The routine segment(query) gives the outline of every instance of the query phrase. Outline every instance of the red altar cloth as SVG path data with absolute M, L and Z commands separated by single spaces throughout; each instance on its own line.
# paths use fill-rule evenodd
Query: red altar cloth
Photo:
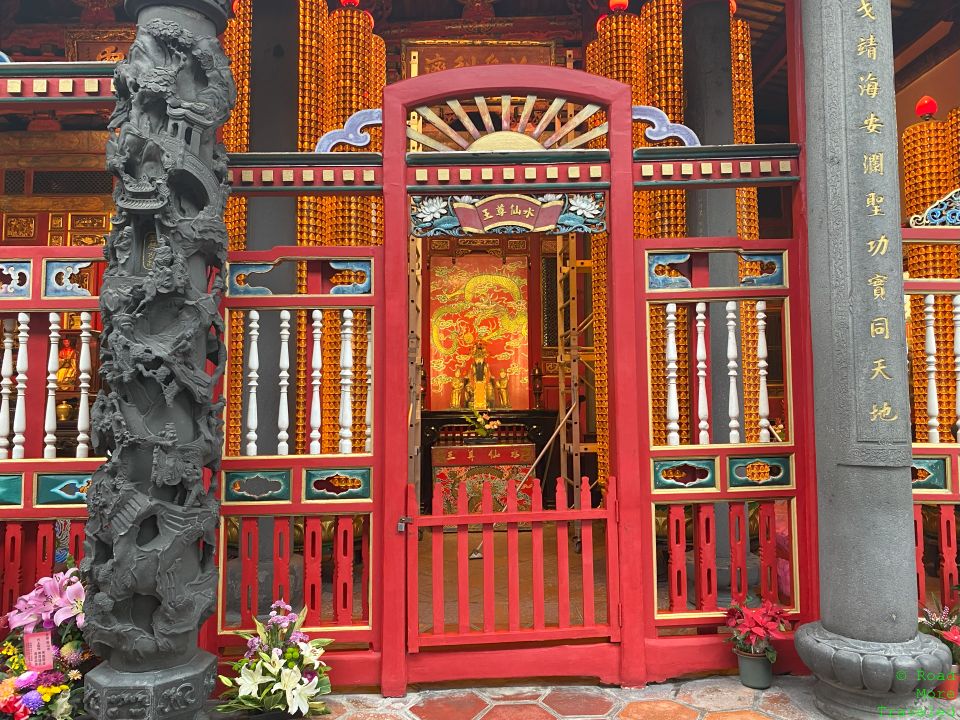
M 442 492 L 444 514 L 456 514 L 458 486 L 462 483 L 466 483 L 469 513 L 480 512 L 482 484 L 490 482 L 495 511 L 503 511 L 506 505 L 507 483 L 512 476 L 517 482 L 518 510 L 530 510 L 534 479 L 532 475 L 522 482 L 535 459 L 535 446 L 531 444 L 501 445 L 435 446 L 432 450 L 434 493 Z

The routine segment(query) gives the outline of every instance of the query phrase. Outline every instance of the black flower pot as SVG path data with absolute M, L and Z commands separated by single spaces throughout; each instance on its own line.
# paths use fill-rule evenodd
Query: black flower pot
M 735 650 L 738 660 L 740 678 L 743 685 L 750 688 L 763 690 L 770 687 L 773 679 L 772 664 L 765 655 L 752 655 Z

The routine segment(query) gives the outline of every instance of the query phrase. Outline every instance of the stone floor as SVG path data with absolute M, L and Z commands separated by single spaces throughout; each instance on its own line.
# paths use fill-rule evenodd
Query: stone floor
M 334 720 L 591 720 L 603 718 L 618 720 L 828 720 L 814 706 L 811 677 L 777 676 L 771 689 L 757 692 L 742 686 L 736 675 L 647 686 L 639 690 L 577 686 L 554 686 L 496 687 L 412 692 L 402 699 L 384 699 L 377 695 L 332 695 L 327 704 L 333 715 L 324 716 Z

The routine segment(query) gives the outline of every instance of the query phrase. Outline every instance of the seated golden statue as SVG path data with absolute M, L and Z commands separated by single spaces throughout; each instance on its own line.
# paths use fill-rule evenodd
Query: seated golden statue
M 78 360 L 77 351 L 71 338 L 68 337 L 63 339 L 61 347 L 59 351 L 59 367 L 57 371 L 57 386 L 59 390 L 76 390 L 78 385 Z

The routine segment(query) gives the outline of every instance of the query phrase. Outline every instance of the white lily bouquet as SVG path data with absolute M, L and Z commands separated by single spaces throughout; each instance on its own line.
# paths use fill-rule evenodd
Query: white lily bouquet
M 311 640 L 301 629 L 306 615 L 306 606 L 298 615 L 282 599 L 272 604 L 269 618 L 265 624 L 255 619 L 257 634 L 237 633 L 248 641 L 245 656 L 231 665 L 236 678 L 220 676 L 220 680 L 228 689 L 221 697 L 222 704 L 217 707 L 220 712 L 281 713 L 291 717 L 324 714 L 328 712 L 320 697 L 331 692 L 331 685 L 327 675 L 329 668 L 321 659 L 324 647 L 333 641 L 326 639 Z

